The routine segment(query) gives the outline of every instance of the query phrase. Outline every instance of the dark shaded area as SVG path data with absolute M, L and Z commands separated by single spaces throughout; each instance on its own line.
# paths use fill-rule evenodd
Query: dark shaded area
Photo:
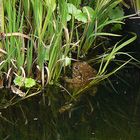
M 135 48 L 136 50 L 140 50 L 140 47 L 136 47 L 139 45 L 140 45 L 140 17 L 139 16 L 136 16 L 128 18 L 125 20 L 124 31 L 126 35 L 128 32 L 133 32 L 137 34 L 137 39 L 134 46 L 136 46 Z M 135 14 L 135 11 L 131 5 L 129 0 L 126 0 L 126 2 L 129 6 L 130 4 L 130 8 L 128 8 L 124 7 L 125 14 L 128 15 Z

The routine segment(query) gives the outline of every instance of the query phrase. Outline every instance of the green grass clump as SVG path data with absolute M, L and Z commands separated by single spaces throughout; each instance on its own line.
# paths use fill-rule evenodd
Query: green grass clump
M 109 36 L 118 37 L 121 35 L 113 33 L 111 29 L 108 30 L 109 27 L 113 28 L 117 24 L 121 25 L 117 27 L 121 27 L 123 23 L 123 19 L 130 16 L 124 16 L 123 9 L 119 5 L 121 2 L 121 0 L 96 0 L 92 3 L 91 1 L 88 5 L 80 7 L 82 6 L 81 0 L 74 1 L 72 0 L 57 0 L 29 0 L 24 1 L 22 0 L 2 0 L 0 7 L 1 11 L 0 15 L 1 29 L 2 34 L 1 35 L 1 61 L 0 65 L 1 75 L 5 75 L 4 77 L 6 78 L 9 84 L 13 83 L 13 78 L 19 76 L 31 78 L 41 82 L 43 88 L 47 83 L 51 84 L 55 84 L 61 76 L 65 65 L 67 60 L 78 59 L 82 57 L 87 55 L 89 51 L 100 46 L 97 40 L 101 37 Z M 131 38 L 121 44 L 119 42 L 113 47 L 109 50 L 104 50 L 103 54 L 100 54 L 101 58 L 97 59 L 96 63 L 100 63 L 97 77 L 86 88 L 103 80 L 111 75 L 121 68 L 131 60 L 127 61 L 119 67 L 109 73 L 107 73 L 108 66 L 113 59 L 122 48 L 130 43 L 136 39 L 135 35 Z M 85 89 L 80 89 L 77 94 L 78 94 Z M 76 57 L 72 58 L 73 54 L 76 54 Z M 93 58 L 97 57 L 93 53 Z

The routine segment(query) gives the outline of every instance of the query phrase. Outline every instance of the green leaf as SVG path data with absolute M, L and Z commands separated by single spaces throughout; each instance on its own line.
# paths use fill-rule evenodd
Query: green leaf
M 15 76 L 14 83 L 14 84 L 20 87 L 24 86 L 24 82 L 25 78 L 21 76 L 17 76 L 16 78 Z
M 114 19 L 119 18 L 124 16 L 124 12 L 122 8 L 119 6 L 118 6 L 115 8 L 110 10 L 108 16 L 109 14 L 110 19 Z
M 34 79 L 30 78 L 26 78 L 25 81 L 25 86 L 26 88 L 30 88 L 34 86 L 35 84 L 36 86 L 36 81 Z
M 67 16 L 67 21 L 70 21 L 71 19 L 71 15 L 69 13 Z
M 47 0 L 45 1 L 47 6 L 52 8 L 50 8 L 53 12 L 55 10 L 56 6 L 56 0 Z
M 79 22 L 80 21 L 84 23 L 87 23 L 87 17 L 85 13 L 80 12 L 76 14 L 75 15 L 75 20 L 76 18 Z
M 86 5 L 83 9 L 83 13 L 80 9 L 75 8 L 77 7 L 70 3 L 67 3 L 68 11 L 69 14 L 67 16 L 67 21 L 70 21 L 71 19 L 71 15 L 75 17 L 74 18 L 78 20 L 79 21 L 84 22 L 82 23 L 87 23 L 88 15 L 89 13 L 90 17 L 93 17 L 94 13 L 94 10 L 91 8 L 87 6 Z
M 47 62 L 49 59 L 50 47 L 48 44 L 47 47 L 44 49 L 45 53 L 45 58 L 44 58 Z
M 82 9 L 83 13 L 85 13 L 87 15 L 87 19 L 89 15 L 91 19 L 95 16 L 95 12 L 92 8 L 88 6 L 84 6 Z
M 122 30 L 122 25 L 120 24 L 115 24 L 111 29 L 111 31 L 114 31 L 112 32 Z
M 76 14 L 77 10 L 77 9 L 73 4 L 69 3 L 67 3 L 68 11 L 68 13 L 73 15 Z

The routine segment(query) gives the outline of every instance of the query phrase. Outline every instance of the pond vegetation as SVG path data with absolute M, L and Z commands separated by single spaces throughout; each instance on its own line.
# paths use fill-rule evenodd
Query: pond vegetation
M 114 83 L 110 80 L 112 76 L 119 77 L 127 86 L 127 79 L 126 81 L 118 75 L 119 71 L 127 67 L 134 67 L 139 68 L 139 59 L 135 57 L 132 52 L 124 50 L 129 46 L 137 39 L 137 34 L 134 32 L 128 32 L 127 35 L 123 33 L 123 29 L 126 23 L 126 19 L 130 19 L 139 18 L 140 4 L 138 0 L 133 1 L 113 0 L 60 0 L 0 0 L 0 87 L 3 92 L 0 96 L 0 110 L 6 110 L 11 109 L 16 108 L 17 112 L 22 112 L 22 117 L 25 124 L 28 123 L 21 101 L 25 100 L 23 103 L 33 106 L 37 99 L 42 108 L 42 110 L 47 103 L 48 111 L 52 117 L 53 129 L 57 130 L 55 137 L 59 140 L 59 134 L 67 125 L 60 129 L 56 119 L 67 114 L 69 116 L 67 121 L 76 114 L 80 117 L 79 122 L 86 122 L 89 118 L 89 114 L 94 114 L 94 106 L 101 109 L 105 116 L 108 109 L 98 106 L 97 100 L 100 98 L 99 92 L 103 92 L 99 87 L 103 85 L 105 86 L 109 84 L 112 89 L 112 91 L 117 93 Z M 5 117 L 1 114 L 0 115 L 1 119 L 15 126 L 15 122 L 9 116 Z M 131 14 L 126 14 L 124 11 L 132 6 L 136 11 Z M 85 130 L 81 126 L 81 132 Z M 93 137 L 87 135 L 87 139 Z M 31 98 L 35 95 L 39 95 L 37 97 Z M 43 110 L 40 114 L 44 115 Z M 49 135 L 44 132 L 44 139 L 45 135 Z M 8 137 L 8 135 L 3 136 L 4 138 Z M 49 128 L 45 128 L 49 131 Z
M 0 65 L 1 73 L 1 86 L 6 85 L 9 89 L 12 85 L 13 88 L 11 88 L 14 93 L 22 92 L 22 87 L 27 93 L 34 85 L 37 89 L 36 90 L 44 88 L 49 84 L 58 85 L 62 87 L 61 81 L 66 74 L 69 65 L 71 65 L 72 61 L 85 61 L 90 62 L 90 65 L 96 65 L 97 69 L 97 76 L 88 84 L 80 90 L 72 95 L 78 94 L 105 79 L 120 69 L 134 58 L 129 54 L 125 52 L 121 52 L 121 49 L 131 43 L 136 39 L 136 35 L 132 33 L 132 37 L 125 39 L 120 38 L 120 39 L 116 44 L 108 43 L 117 38 L 117 41 L 121 35 L 117 32 L 122 29 L 123 19 L 136 15 L 136 14 L 125 16 L 122 6 L 121 1 L 115 0 L 106 0 L 108 1 L 99 0 L 87 3 L 81 0 L 73 1 L 72 0 L 66 1 L 64 0 L 56 2 L 55 0 L 49 1 L 32 0 L 24 2 L 21 0 L 9 0 L 5 1 L 2 1 L 1 6 L 1 61 Z M 125 55 L 129 57 L 126 61 L 110 71 L 108 69 L 110 62 L 115 61 L 117 55 Z

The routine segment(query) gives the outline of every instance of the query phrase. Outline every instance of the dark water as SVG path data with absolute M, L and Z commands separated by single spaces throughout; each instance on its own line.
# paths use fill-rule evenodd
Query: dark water
M 107 80 L 98 87 L 98 92 L 95 97 L 88 95 L 81 97 L 81 98 L 70 111 L 62 113 L 62 114 L 58 112 L 59 108 L 65 103 L 61 100 L 62 92 L 59 88 L 55 88 L 53 87 L 45 91 L 43 95 L 39 95 L 25 100 L 12 106 L 7 107 L 2 109 L 4 102 L 2 99 L 9 98 L 5 95 L 5 91 L 2 91 L 0 97 L 1 95 L 0 124 L 0 140 L 139 140 L 140 138 L 140 85 L 139 87 L 140 79 L 140 71 L 136 68 L 132 66 L 124 69 L 109 79 L 110 81 L 109 83 Z M 10 92 L 6 94 L 11 94 Z

